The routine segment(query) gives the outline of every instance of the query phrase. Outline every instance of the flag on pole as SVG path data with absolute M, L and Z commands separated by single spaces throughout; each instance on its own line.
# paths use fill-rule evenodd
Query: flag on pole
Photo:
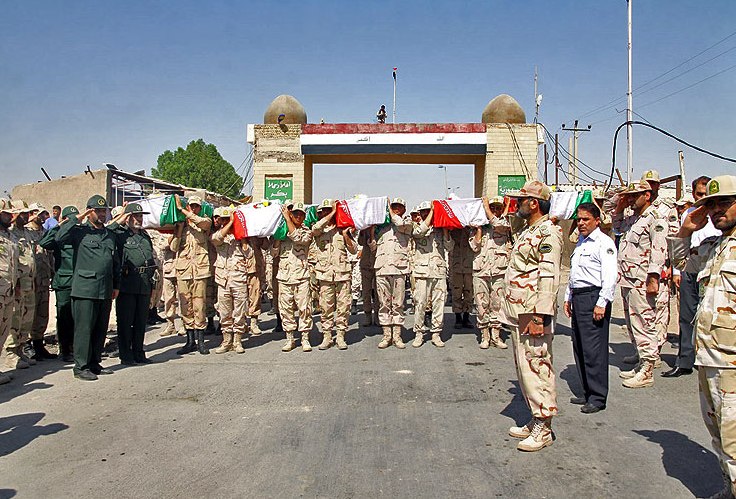
M 393 79 L 396 80 L 397 76 L 397 69 L 398 69 L 397 67 L 393 67 Z
M 356 198 L 338 201 L 336 215 L 336 224 L 337 228 L 353 227 L 360 231 L 372 225 L 379 225 L 385 222 L 387 214 L 388 205 L 388 201 L 386 197 L 375 197 L 371 198 Z
M 469 199 L 433 200 L 433 207 L 434 211 L 433 218 L 433 226 L 439 228 L 459 229 L 468 226 L 481 226 L 489 223 L 481 199 L 475 198 Z

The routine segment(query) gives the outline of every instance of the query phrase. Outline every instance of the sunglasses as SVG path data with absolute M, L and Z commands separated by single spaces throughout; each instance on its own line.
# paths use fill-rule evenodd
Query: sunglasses
M 705 202 L 704 205 L 707 209 L 712 210 L 717 207 L 717 208 L 726 211 L 736 200 L 736 198 L 732 197 L 724 197 L 726 198 L 715 199 L 711 199 Z

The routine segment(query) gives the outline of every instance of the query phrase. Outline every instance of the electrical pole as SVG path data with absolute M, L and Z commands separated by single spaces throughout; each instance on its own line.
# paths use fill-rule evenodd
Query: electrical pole
M 574 128 L 566 128 L 564 123 L 562 126 L 562 130 L 573 132 L 573 137 L 569 140 L 570 168 L 572 177 L 571 180 L 574 186 L 578 183 L 578 132 L 587 132 L 591 130 L 591 125 L 588 125 L 587 128 L 578 128 L 578 120 L 574 120 Z
M 538 121 L 539 113 L 539 109 L 540 105 L 538 97 L 538 72 L 537 67 L 535 64 L 534 81 L 534 91 L 535 113 L 535 123 L 539 122 Z
M 630 122 L 633 120 L 633 107 L 632 84 L 632 0 L 627 0 L 628 22 L 628 77 L 627 100 L 627 120 L 629 123 L 627 126 L 627 185 L 630 184 L 633 178 L 633 128 Z
M 560 166 L 558 152 L 559 146 L 558 135 L 556 132 L 555 137 L 555 149 L 554 153 L 555 171 L 555 185 L 557 186 L 559 183 L 559 172 Z
M 686 184 L 685 169 L 684 159 L 684 155 L 682 150 L 681 150 L 679 152 L 678 150 L 679 161 L 680 175 L 682 186 L 682 190 L 684 194 Z

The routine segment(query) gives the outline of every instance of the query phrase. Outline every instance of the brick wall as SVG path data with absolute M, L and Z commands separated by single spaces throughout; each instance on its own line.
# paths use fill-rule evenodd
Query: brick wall
M 300 137 L 301 125 L 254 125 L 255 138 L 254 149 L 254 164 L 253 199 L 258 201 L 264 197 L 265 178 L 273 176 L 292 179 L 294 197 L 294 201 L 304 201 L 305 183 L 305 177 L 304 158 L 301 154 Z
M 537 127 L 533 124 L 487 124 L 487 146 L 485 170 L 483 174 L 482 189 L 483 194 L 491 196 L 497 195 L 498 175 L 525 175 L 529 178 L 537 179 L 537 157 L 538 153 L 537 134 Z M 476 182 L 480 181 L 476 177 Z

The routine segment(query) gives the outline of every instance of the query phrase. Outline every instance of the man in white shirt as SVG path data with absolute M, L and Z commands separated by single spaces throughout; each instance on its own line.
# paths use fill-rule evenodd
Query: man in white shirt
M 570 403 L 582 405 L 581 412 L 591 414 L 605 409 L 608 391 L 608 344 L 611 309 L 617 277 L 617 254 L 614 241 L 600 230 L 601 216 L 599 208 L 594 203 L 582 203 L 577 209 L 577 225 L 580 236 L 572 256 L 569 281 L 565 294 L 564 310 L 566 315 L 572 318 L 572 337 L 574 354 L 584 393 L 584 397 L 573 397 Z

